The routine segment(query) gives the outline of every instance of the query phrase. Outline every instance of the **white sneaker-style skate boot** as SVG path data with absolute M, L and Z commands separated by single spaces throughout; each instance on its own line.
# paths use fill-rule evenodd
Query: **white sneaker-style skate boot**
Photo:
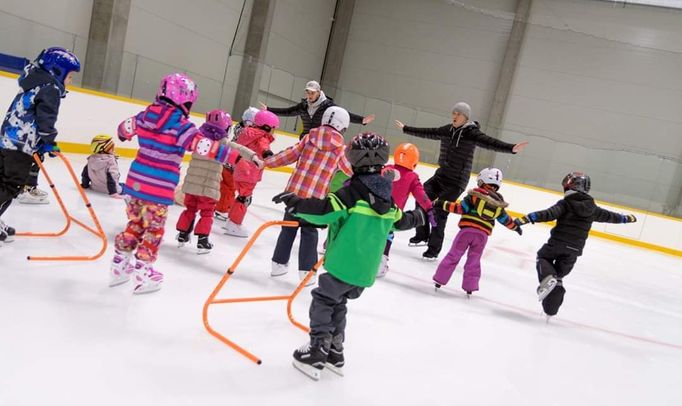
M 276 277 L 284 275 L 288 272 L 288 264 L 281 264 L 274 261 L 272 261 L 271 264 L 271 271 L 270 276 L 272 277 Z
M 305 285 L 305 287 L 312 286 L 316 284 L 317 280 L 317 273 L 313 273 L 312 277 L 311 277 Z M 304 280 L 307 275 L 309 271 L 305 270 L 299 270 L 299 278 L 301 281 Z
M 544 277 L 541 282 L 536 291 L 538 297 L 538 301 L 543 301 L 551 292 L 556 286 L 558 281 L 554 275 L 549 275 Z
M 134 270 L 135 276 L 135 282 L 136 284 L 133 291 L 134 294 L 141 294 L 154 292 L 160 290 L 163 280 L 163 274 L 154 270 L 152 264 L 142 262 L 138 260 L 136 263 Z
M 24 204 L 49 204 L 48 193 L 34 186 L 30 187 L 26 186 L 21 194 L 17 198 L 18 202 Z
M 15 237 L 16 231 L 14 228 L 7 225 L 1 220 L 0 221 L 0 235 L 4 236 L 4 238 L 0 236 L 0 241 L 4 242 L 5 243 L 13 242 Z
M 128 282 L 133 272 L 135 264 L 135 260 L 131 252 L 123 252 L 116 250 L 114 257 L 113 257 L 110 269 L 110 277 L 109 286 L 114 287 Z
M 250 237 L 248 232 L 243 225 L 239 225 L 235 223 L 228 219 L 227 218 L 226 224 L 221 227 L 225 230 L 225 234 L 237 237 L 244 238 Z
M 381 261 L 378 272 L 376 278 L 380 278 L 384 277 L 389 270 L 388 263 L 388 259 L 389 259 L 387 255 L 383 255 Z

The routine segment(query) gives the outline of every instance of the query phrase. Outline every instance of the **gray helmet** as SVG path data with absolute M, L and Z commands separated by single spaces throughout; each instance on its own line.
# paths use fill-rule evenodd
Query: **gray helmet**
M 562 181 L 562 186 L 565 191 L 572 190 L 585 193 L 589 193 L 591 186 L 591 181 L 589 176 L 581 172 L 571 172 L 564 177 Z
M 351 141 L 349 148 L 346 149 L 346 155 L 353 169 L 354 173 L 375 173 L 380 172 L 384 165 L 387 163 L 389 155 L 389 144 L 383 137 L 375 133 L 369 132 L 357 134 Z

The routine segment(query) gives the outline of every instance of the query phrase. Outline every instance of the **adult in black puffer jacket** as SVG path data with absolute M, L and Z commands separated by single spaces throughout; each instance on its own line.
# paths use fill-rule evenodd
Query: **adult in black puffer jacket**
M 321 126 L 322 117 L 327 108 L 331 107 L 336 105 L 332 98 L 327 97 L 321 89 L 319 83 L 315 81 L 311 81 L 306 84 L 305 92 L 306 96 L 297 104 L 289 107 L 279 108 L 269 107 L 261 102 L 261 107 L 278 115 L 285 116 L 300 116 L 303 124 L 303 130 L 299 137 L 301 140 L 312 128 L 316 128 Z M 351 123 L 361 124 L 366 125 L 375 119 L 374 115 L 369 115 L 365 117 L 349 112 Z
M 514 221 L 518 225 L 539 222 L 557 221 L 555 227 L 551 229 L 549 241 L 541 247 L 537 254 L 536 266 L 540 285 L 537 290 L 545 312 L 549 316 L 555 315 L 563 301 L 565 291 L 562 280 L 572 269 L 577 260 L 577 257 L 581 255 L 593 222 L 620 223 L 636 222 L 635 215 L 625 215 L 608 211 L 596 205 L 593 198 L 588 194 L 590 187 L 590 177 L 576 171 L 567 175 L 562 182 L 566 197 L 548 209 L 531 213 Z
M 488 136 L 480 130 L 479 122 L 470 121 L 471 109 L 467 103 L 459 102 L 454 107 L 452 113 L 452 123 L 441 127 L 433 128 L 422 128 L 407 126 L 398 120 L 395 125 L 405 133 L 422 138 L 440 141 L 440 153 L 438 161 L 439 166 L 434 175 L 424 183 L 424 188 L 427 195 L 431 200 L 439 199 L 455 202 L 466 188 L 471 173 L 474 151 L 477 146 L 499 152 L 516 153 L 522 150 L 528 143 L 510 144 Z M 434 208 L 437 225 L 433 230 L 429 230 L 429 225 L 418 227 L 416 236 L 410 239 L 410 243 L 415 245 L 428 240 L 428 249 L 422 256 L 427 259 L 436 259 L 442 247 L 447 219 L 447 213 L 439 208 Z

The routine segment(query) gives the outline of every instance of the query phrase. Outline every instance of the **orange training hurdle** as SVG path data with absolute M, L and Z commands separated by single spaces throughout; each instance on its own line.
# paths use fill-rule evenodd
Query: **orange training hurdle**
M 65 234 L 69 229 L 72 222 L 75 223 L 96 236 L 102 241 L 101 249 L 95 255 L 87 256 L 27 256 L 27 260 L 50 261 L 48 260 L 61 261 L 84 261 L 95 260 L 103 255 L 107 247 L 107 238 L 93 209 L 90 202 L 80 184 L 68 159 L 60 153 L 55 153 L 56 156 L 60 158 L 66 167 L 82 198 L 97 229 L 94 229 L 75 218 L 69 213 L 53 181 L 36 153 L 34 159 L 40 169 L 42 174 L 45 176 L 66 220 L 65 226 L 59 232 L 27 232 L 17 233 L 18 236 L 33 237 L 59 237 Z
M 323 257 L 318 261 L 299 284 L 292 294 L 283 296 L 243 297 L 244 298 L 215 299 L 216 296 L 234 273 L 238 265 L 260 235 L 263 230 L 272 226 L 297 227 L 298 223 L 294 221 L 270 221 L 261 225 L 254 233 L 233 263 L 228 269 L 204 304 L 202 313 L 204 326 L 208 332 L 222 342 L 228 345 L 241 354 L 260 366 L 262 360 L 242 347 L 236 344 L 219 333 L 212 328 L 208 320 L 208 310 L 209 306 L 215 304 L 238 303 L 287 300 L 287 317 L 293 325 L 305 332 L 309 332 L 309 328 L 294 319 L 291 308 L 292 303 L 310 279 L 317 272 L 323 261 Z

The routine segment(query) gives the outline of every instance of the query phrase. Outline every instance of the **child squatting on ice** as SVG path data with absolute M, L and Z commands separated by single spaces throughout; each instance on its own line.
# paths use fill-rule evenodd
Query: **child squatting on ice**
M 115 237 L 115 251 L 110 270 L 110 287 L 126 283 L 134 273 L 135 279 L 134 293 L 144 293 L 159 290 L 163 281 L 163 274 L 155 270 L 153 265 L 156 260 L 164 232 L 169 205 L 173 204 L 174 192 L 179 180 L 181 163 L 186 149 L 222 163 L 234 163 L 239 155 L 238 150 L 203 136 L 188 118 L 190 110 L 198 97 L 198 90 L 194 82 L 185 74 L 175 73 L 166 76 L 161 80 L 155 102 L 136 115 L 123 121 L 118 128 L 119 139 L 126 141 L 138 136 L 140 147 L 129 171 L 123 192 L 131 197 L 126 208 L 129 221 L 125 230 Z M 241 151 L 243 158 L 252 160 L 259 165 L 263 163 L 250 151 Z
M 24 186 L 37 181 L 33 154 L 54 156 L 59 149 L 55 141 L 58 132 L 55 126 L 58 116 L 61 99 L 66 97 L 66 87 L 71 84 L 74 73 L 80 71 L 81 66 L 77 57 L 71 52 L 63 48 L 55 47 L 43 50 L 33 63 L 26 65 L 23 72 L 18 79 L 20 90 L 13 100 L 6 114 L 0 130 L 0 218 L 21 192 Z M 13 240 L 16 231 L 0 220 L 0 244 Z M 46 195 L 42 202 L 47 202 Z
M 294 367 L 317 381 L 320 377 L 321 371 L 326 367 L 340 374 L 344 364 L 343 345 L 345 337 L 347 300 L 358 298 L 364 289 L 373 285 L 389 231 L 394 229 L 405 230 L 423 224 L 426 220 L 426 213 L 420 208 L 410 212 L 402 212 L 393 201 L 391 195 L 393 172 L 387 170 L 388 176 L 381 175 L 388 158 L 390 148 L 384 138 L 374 133 L 361 133 L 352 139 L 346 153 L 354 174 L 347 185 L 323 199 L 312 198 L 302 199 L 292 192 L 282 192 L 272 199 L 277 203 L 284 202 L 288 213 L 314 224 L 329 225 L 327 245 L 324 266 L 327 272 L 318 277 L 318 287 L 311 291 L 313 297 L 310 309 L 310 341 L 294 352 Z
M 582 254 L 587 238 L 593 222 L 620 223 L 629 223 L 636 222 L 636 217 L 631 214 L 619 214 L 604 209 L 596 205 L 593 198 L 589 194 L 591 183 L 590 177 L 580 172 L 572 172 L 565 176 L 562 182 L 564 197 L 551 207 L 545 210 L 534 212 L 515 220 L 516 225 L 524 225 L 528 223 L 545 222 L 556 220 L 556 225 L 550 230 L 550 239 L 537 251 L 536 268 L 540 284 L 537 289 L 538 298 L 542 303 L 543 309 L 548 317 L 556 315 L 563 301 L 566 291 L 563 285 L 563 278 L 570 273 L 577 260 Z
M 119 183 L 120 175 L 117 159 L 114 153 L 115 146 L 112 137 L 108 135 L 96 135 L 91 142 L 91 154 L 87 159 L 87 163 L 83 169 L 81 175 L 81 188 L 93 190 L 97 192 L 107 194 L 115 198 L 121 198 L 122 188 Z
M 438 206 L 447 212 L 456 213 L 462 215 L 459 224 L 460 230 L 457 234 L 448 253 L 439 265 L 433 279 L 436 289 L 448 283 L 456 267 L 464 253 L 468 251 L 463 273 L 462 288 L 469 296 L 473 292 L 479 290 L 479 282 L 481 275 L 481 257 L 489 236 L 492 232 L 496 220 L 501 224 L 521 235 L 522 230 L 507 213 L 505 209 L 508 205 L 498 191 L 501 185 L 503 178 L 502 172 L 496 168 L 484 168 L 479 174 L 477 180 L 477 188 L 468 191 L 467 195 L 459 202 L 440 201 L 436 200 L 433 206 Z

